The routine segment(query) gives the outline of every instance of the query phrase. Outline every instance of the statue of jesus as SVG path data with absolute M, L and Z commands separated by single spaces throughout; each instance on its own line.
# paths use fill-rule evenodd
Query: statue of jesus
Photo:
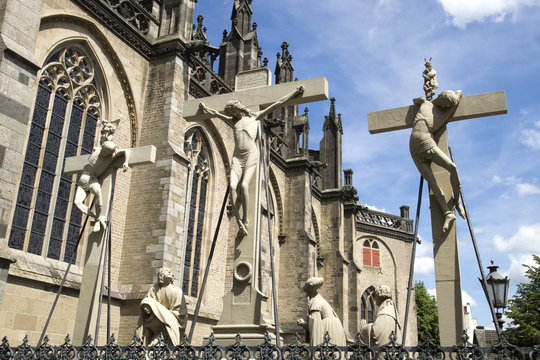
M 437 145 L 433 136 L 448 120 L 452 115 L 457 107 L 462 97 L 462 91 L 445 90 L 433 100 L 428 100 L 424 97 L 414 99 L 412 103 L 419 105 L 417 113 L 414 120 L 412 131 L 410 138 L 410 152 L 414 162 L 420 173 L 428 183 L 443 213 L 444 219 L 443 231 L 447 232 L 450 228 L 455 216 L 453 211 L 454 207 L 464 219 L 465 213 L 459 199 L 461 188 L 460 182 L 456 166 L 451 160 Z M 450 175 L 450 180 L 453 192 L 453 204 L 449 206 L 431 168 L 432 162 L 442 167 L 448 171 Z
M 276 102 L 261 111 L 253 112 L 236 100 L 229 101 L 225 107 L 224 114 L 208 107 L 202 102 L 198 105 L 202 110 L 221 119 L 234 122 L 234 137 L 235 145 L 231 163 L 230 182 L 231 198 L 235 215 L 239 229 L 239 233 L 243 236 L 247 236 L 249 227 L 247 212 L 249 201 L 249 184 L 255 172 L 259 162 L 260 155 L 259 146 L 257 141 L 260 141 L 261 129 L 261 120 L 267 115 L 276 109 L 283 106 L 289 100 L 297 96 L 302 94 L 304 90 L 303 86 L 299 86 L 295 91 L 283 97 Z

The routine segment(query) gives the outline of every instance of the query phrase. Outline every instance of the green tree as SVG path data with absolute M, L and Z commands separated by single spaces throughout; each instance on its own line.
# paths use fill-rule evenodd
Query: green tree
M 430 334 L 432 338 L 432 341 L 438 344 L 440 343 L 439 335 L 438 312 L 437 303 L 435 297 L 429 294 L 423 282 L 418 280 L 415 284 L 415 300 L 417 316 L 418 342 L 423 343 L 425 334 Z
M 510 301 L 506 315 L 511 321 L 506 332 L 509 342 L 518 346 L 531 346 L 540 344 L 540 256 L 533 255 L 536 266 L 522 265 L 527 268 L 525 275 L 530 281 L 529 283 L 522 283 L 518 284 L 516 293 Z

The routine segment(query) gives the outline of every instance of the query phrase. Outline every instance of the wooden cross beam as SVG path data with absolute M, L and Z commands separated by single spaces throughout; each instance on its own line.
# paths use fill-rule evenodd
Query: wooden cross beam
M 463 326 L 460 271 L 455 220 L 448 231 L 443 231 L 444 215 L 436 199 L 430 190 L 430 202 L 435 269 L 436 288 L 438 304 L 440 337 L 442 346 L 448 346 L 461 342 Z M 453 115 L 448 122 L 507 113 L 505 91 L 487 93 L 463 97 Z M 413 105 L 368 113 L 368 126 L 370 133 L 374 134 L 409 128 L 413 127 L 413 122 L 419 109 L 418 105 Z M 448 171 L 432 163 L 431 168 L 437 184 L 442 191 L 448 204 L 453 204 L 452 195 L 452 188 Z M 434 135 L 434 140 L 442 151 L 448 154 L 448 145 L 446 125 L 443 125 Z
M 319 77 L 311 79 L 302 80 L 275 85 L 248 89 L 225 94 L 217 95 L 201 99 L 197 99 L 189 100 L 184 103 L 183 116 L 186 120 L 191 121 L 206 119 L 212 117 L 207 113 L 205 113 L 198 108 L 201 101 L 209 107 L 221 112 L 229 100 L 238 100 L 253 111 L 262 110 L 280 99 L 283 95 L 294 92 L 300 86 L 304 86 L 304 93 L 300 96 L 290 100 L 286 105 L 293 105 L 324 100 L 328 100 L 328 83 L 325 77 Z

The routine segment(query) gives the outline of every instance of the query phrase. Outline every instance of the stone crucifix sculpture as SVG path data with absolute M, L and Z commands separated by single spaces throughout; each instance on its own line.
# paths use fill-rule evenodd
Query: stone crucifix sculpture
M 96 147 L 92 154 L 66 158 L 64 172 L 69 174 L 81 173 L 74 201 L 81 210 L 93 217 L 96 221 L 93 232 L 89 233 L 83 266 L 83 275 L 72 342 L 76 345 L 82 345 L 91 331 L 95 331 L 100 301 L 99 297 L 105 254 L 106 228 L 110 225 L 106 221 L 109 215 L 111 204 L 111 197 L 115 184 L 115 176 L 117 169 L 153 163 L 155 162 L 156 148 L 152 145 L 130 149 L 117 149 L 113 137 L 118 121 L 109 121 L 103 120 L 100 138 L 100 146 Z M 89 194 L 93 194 L 95 199 L 93 209 L 89 209 L 83 202 Z
M 244 82 L 237 80 L 236 92 L 206 97 L 202 106 L 200 98 L 184 102 L 183 116 L 188 122 L 206 120 L 217 117 L 229 123 L 232 129 L 235 142 L 230 168 L 232 199 L 235 209 L 239 231 L 234 243 L 235 255 L 233 273 L 233 285 L 231 291 L 225 295 L 223 313 L 217 325 L 213 329 L 217 341 L 226 345 L 233 341 L 239 328 L 243 330 L 243 343 L 256 345 L 260 343 L 267 331 L 272 332 L 273 322 L 268 309 L 268 295 L 260 273 L 269 273 L 268 264 L 260 261 L 261 248 L 260 235 L 262 168 L 259 153 L 260 130 L 263 117 L 275 108 L 328 99 L 328 83 L 324 77 L 273 85 L 269 85 L 270 74 L 255 86 L 247 88 Z M 255 69 L 263 74 L 270 71 L 265 68 Z M 238 196 L 238 189 L 242 195 Z
M 446 346 L 460 342 L 463 327 L 460 272 L 454 210 L 455 207 L 463 215 L 459 200 L 460 187 L 455 166 L 449 159 L 446 123 L 461 120 L 503 114 L 507 113 L 506 98 L 504 91 L 464 96 L 457 92 L 449 93 L 456 103 L 435 99 L 430 101 L 422 97 L 413 101 L 415 105 L 368 113 L 368 130 L 373 134 L 408 128 L 412 128 L 410 148 L 414 162 L 430 186 L 430 202 L 435 269 L 436 288 L 438 304 L 441 345 Z
M 240 233 L 244 236 L 248 235 L 249 218 L 247 209 L 250 200 L 249 193 L 249 184 L 254 174 L 259 163 L 260 155 L 258 141 L 261 141 L 260 133 L 261 123 L 264 117 L 276 109 L 281 107 L 289 100 L 303 93 L 305 87 L 299 86 L 296 90 L 284 96 L 266 108 L 257 112 L 253 112 L 243 105 L 237 100 L 230 100 L 225 107 L 224 114 L 218 111 L 207 107 L 202 101 L 199 105 L 201 109 L 211 115 L 234 123 L 234 134 L 235 146 L 231 162 L 230 180 L 231 198 L 235 215 Z M 241 187 L 237 188 L 240 183 Z

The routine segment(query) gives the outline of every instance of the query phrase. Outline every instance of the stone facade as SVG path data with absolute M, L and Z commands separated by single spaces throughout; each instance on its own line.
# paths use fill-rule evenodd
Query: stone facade
M 38 243 L 34 238 L 41 184 L 32 179 L 30 206 L 25 205 L 20 191 L 26 180 L 24 171 L 39 115 L 55 119 L 49 108 L 40 109 L 36 101 L 45 68 L 56 62 L 58 50 L 75 50 L 88 61 L 76 69 L 90 69 L 100 104 L 92 103 L 103 119 L 122 119 L 114 139 L 123 148 L 153 144 L 157 149 L 156 163 L 118 172 L 112 214 L 112 247 L 111 278 L 112 301 L 111 328 L 122 345 L 130 342 L 138 319 L 138 304 L 154 281 L 161 266 L 171 267 L 176 278 L 175 283 L 186 291 L 191 320 L 225 192 L 234 142 L 231 124 L 217 119 L 189 122 L 182 118 L 183 101 L 231 91 L 237 72 L 261 67 L 260 51 L 250 1 L 234 0 L 231 29 L 218 48 L 200 45 L 206 42 L 200 17 L 192 27 L 195 0 L 120 1 L 137 15 L 133 19 L 105 0 L 38 0 L 30 2 L 6 0 L 0 6 L 0 254 L 2 266 L 0 284 L 0 333 L 16 343 L 28 333 L 31 344 L 37 342 L 65 269 L 72 234 L 65 227 L 58 257 L 51 256 L 52 237 L 57 225 L 51 214 Z M 272 218 L 280 324 L 285 340 L 301 329 L 295 323 L 307 313 L 307 300 L 301 286 L 306 279 L 317 275 L 327 279 L 320 291 L 337 312 L 351 337 L 370 306 L 362 305 L 362 296 L 369 288 L 389 284 L 403 320 L 409 257 L 412 241 L 412 222 L 404 212 L 398 216 L 373 212 L 359 205 L 352 184 L 352 172 L 346 173 L 344 186 L 341 158 L 342 119 L 332 100 L 319 150 L 309 149 L 309 120 L 307 111 L 300 116 L 295 105 L 274 112 L 269 131 L 271 141 L 270 210 L 262 200 L 262 239 L 267 239 L 267 215 Z M 223 297 L 232 287 L 233 241 L 237 230 L 232 212 L 228 211 L 222 222 L 193 343 L 201 343 L 222 315 Z M 72 333 L 86 247 L 86 229 L 48 330 L 51 343 L 61 343 L 67 333 Z M 276 65 L 276 83 L 293 81 L 292 57 L 285 42 Z M 69 129 L 64 127 L 53 184 L 61 184 L 62 157 Z M 45 172 L 48 146 L 43 139 L 42 150 L 38 150 L 37 171 Z M 68 110 L 80 105 L 80 96 L 64 94 Z M 18 220 L 27 224 L 19 243 L 13 240 Z M 414 311 L 409 322 L 409 342 L 417 338 Z M 106 307 L 102 310 L 100 342 L 105 340 Z M 377 244 L 366 257 L 365 241 Z M 270 290 L 270 274 L 264 273 L 265 289 Z M 19 218 L 18 208 L 28 209 L 28 216 Z M 194 148 L 190 150 L 185 141 L 195 137 Z M 72 202 L 75 177 L 67 196 Z M 213 64 L 219 55 L 219 70 L 214 73 Z M 268 249 L 265 244 L 263 261 L 269 262 Z M 62 91 L 62 81 L 52 91 Z M 69 118 L 75 110 L 61 115 Z

